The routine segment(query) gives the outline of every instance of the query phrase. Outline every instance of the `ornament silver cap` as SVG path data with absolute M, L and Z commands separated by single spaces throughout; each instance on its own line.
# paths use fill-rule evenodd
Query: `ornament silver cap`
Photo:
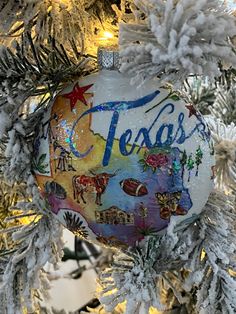
M 98 62 L 98 66 L 100 70 L 104 69 L 109 70 L 119 70 L 120 66 L 120 60 L 118 48 L 117 46 L 103 47 L 102 46 L 98 48 L 97 57 Z

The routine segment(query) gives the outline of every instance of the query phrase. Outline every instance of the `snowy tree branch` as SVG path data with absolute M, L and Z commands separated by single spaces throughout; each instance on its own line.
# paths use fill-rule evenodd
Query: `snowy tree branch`
M 221 61 L 230 65 L 236 66 L 236 55 L 230 40 L 236 33 L 235 17 L 230 15 L 225 11 L 225 7 L 219 4 L 219 0 L 203 0 L 199 1 L 191 0 L 180 0 L 176 1 L 170 0 L 165 1 L 155 0 L 136 0 L 135 3 L 140 14 L 139 18 L 136 22 L 120 25 L 120 39 L 122 62 L 121 71 L 128 73 L 133 77 L 133 81 L 142 81 L 157 76 L 173 83 L 182 82 L 190 75 L 196 74 L 206 76 L 212 79 L 221 75 L 218 63 Z

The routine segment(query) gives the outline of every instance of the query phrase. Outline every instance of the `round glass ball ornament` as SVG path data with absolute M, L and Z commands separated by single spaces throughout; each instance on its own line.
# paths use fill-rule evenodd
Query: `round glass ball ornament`
M 162 86 L 158 80 L 149 81 L 139 88 L 130 85 L 130 78 L 124 76 L 116 70 L 104 69 L 96 74 L 87 77 L 67 87 L 54 99 L 41 124 L 35 141 L 34 160 L 36 179 L 47 204 L 55 215 L 69 230 L 85 239 L 120 248 L 134 246 L 148 236 L 164 232 L 171 220 L 175 219 L 180 229 L 196 219 L 206 203 L 213 186 L 214 170 L 214 154 L 209 130 L 200 113 L 190 104 L 186 102 L 176 93 Z

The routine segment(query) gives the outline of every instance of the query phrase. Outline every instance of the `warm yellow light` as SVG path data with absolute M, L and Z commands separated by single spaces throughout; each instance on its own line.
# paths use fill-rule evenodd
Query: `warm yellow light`
M 111 32 L 107 31 L 104 31 L 103 34 L 104 39 L 112 39 L 114 36 Z
M 201 261 L 203 261 L 205 259 L 206 255 L 206 253 L 204 249 L 203 249 L 201 253 Z
M 12 219 L 16 220 L 22 225 L 27 225 L 31 223 L 32 222 L 37 223 L 41 218 L 41 216 L 34 213 L 30 213 L 26 214 L 27 215 L 22 214 L 22 212 L 18 210 L 13 210 L 15 211 L 12 211 L 14 215 L 13 217 L 9 217 L 9 220 L 13 220 Z
M 228 271 L 231 276 L 236 277 L 236 272 L 233 270 L 229 269 Z

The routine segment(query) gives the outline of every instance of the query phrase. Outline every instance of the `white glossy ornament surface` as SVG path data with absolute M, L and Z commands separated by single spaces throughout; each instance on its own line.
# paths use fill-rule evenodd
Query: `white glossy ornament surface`
M 44 154 L 44 173 L 38 171 L 37 179 L 54 212 L 65 225 L 65 215 L 60 212 L 65 208 L 75 214 L 74 223 L 88 229 L 87 236 L 105 244 L 116 246 L 135 245 L 136 241 L 141 241 L 145 235 L 155 234 L 166 229 L 171 219 L 177 220 L 180 225 L 193 221 L 202 210 L 214 185 L 212 180 L 214 161 L 209 131 L 202 117 L 190 104 L 186 103 L 175 93 L 161 86 L 158 81 L 150 81 L 139 88 L 130 85 L 130 79 L 115 71 L 103 71 L 83 79 L 77 84 L 70 85 L 55 99 L 50 110 L 44 120 L 49 122 L 51 132 L 42 137 L 43 132 L 42 127 L 38 142 L 36 161 Z M 81 219 L 77 219 L 79 214 Z

